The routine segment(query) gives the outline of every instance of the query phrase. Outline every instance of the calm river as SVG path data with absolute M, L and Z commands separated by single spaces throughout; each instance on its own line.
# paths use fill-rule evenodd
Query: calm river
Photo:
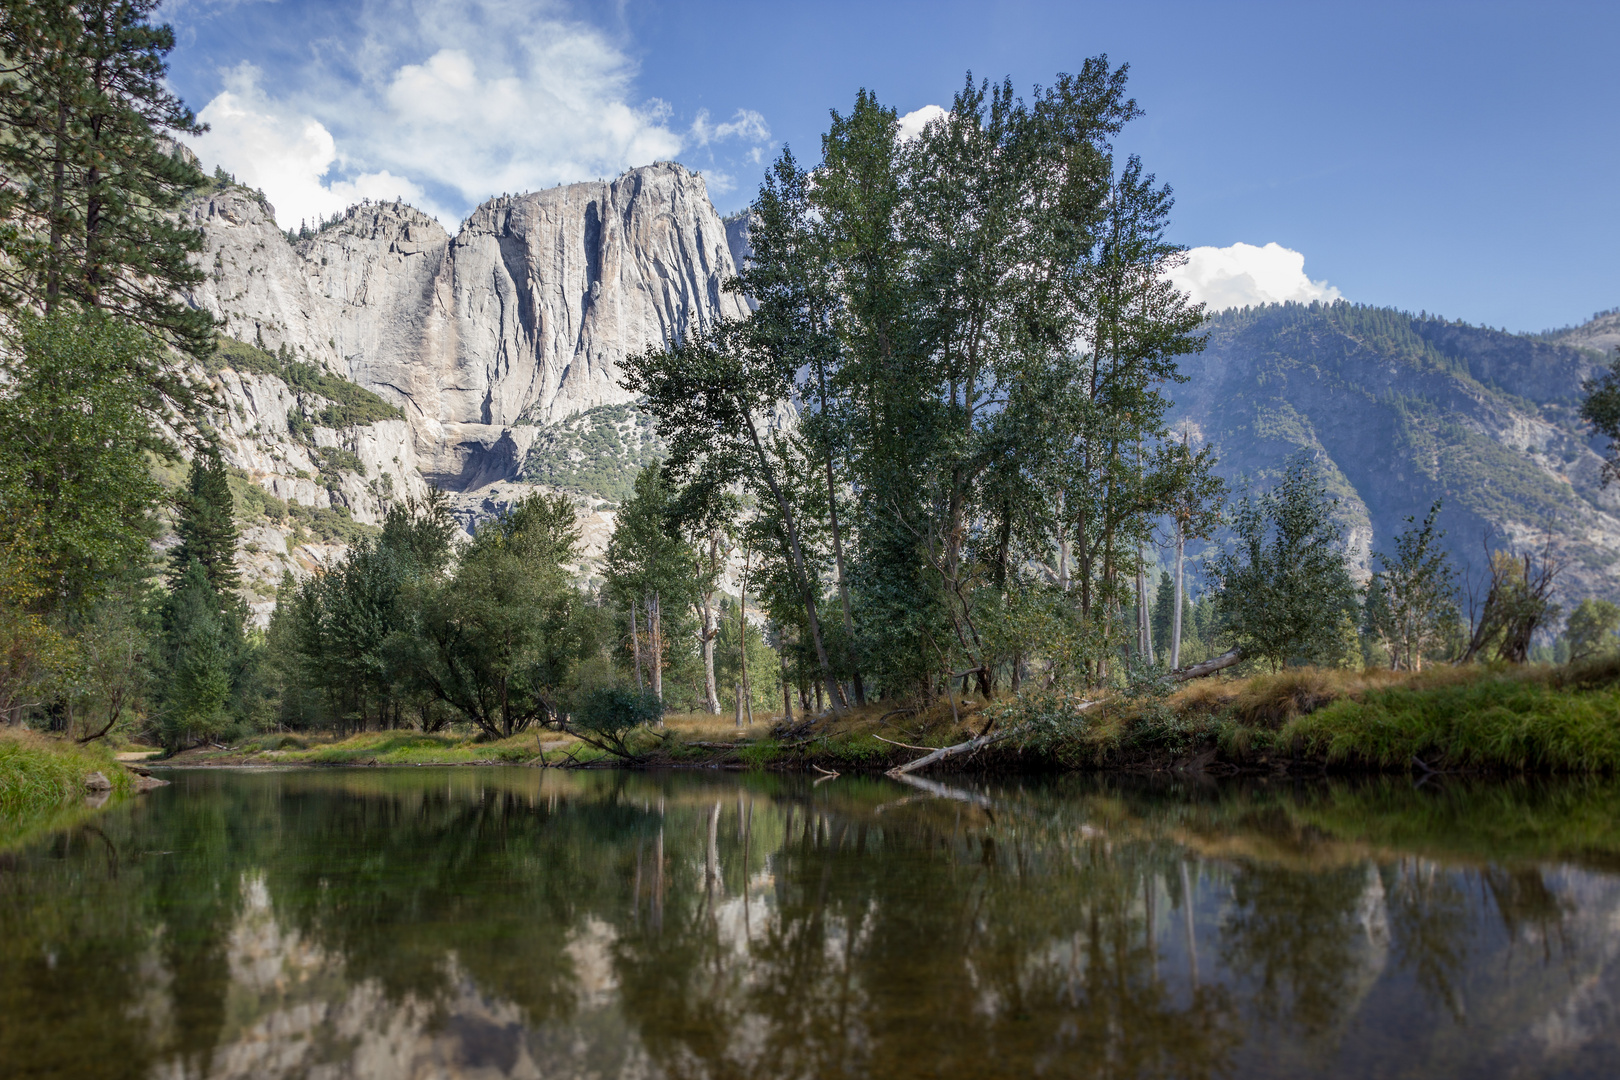
M 89 1078 L 766 1077 L 1612 1077 L 1620 1074 L 1620 786 L 1610 782 L 1231 784 L 1181 787 L 1089 778 L 914 788 L 883 780 L 759 775 L 420 768 L 168 773 L 175 784 L 0 860 L 0 1076 Z

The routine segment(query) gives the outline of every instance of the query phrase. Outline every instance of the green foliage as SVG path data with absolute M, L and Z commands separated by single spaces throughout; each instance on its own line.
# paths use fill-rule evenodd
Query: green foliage
M 296 527 L 296 536 L 302 540 L 313 539 L 320 543 L 332 545 L 350 545 L 375 535 L 376 527 L 356 522 L 347 506 L 311 507 L 298 503 L 288 503 L 287 514 Z
M 863 90 L 849 113 L 835 113 L 812 170 L 783 153 L 748 211 L 750 255 L 735 286 L 755 305 L 738 323 L 694 329 L 672 346 L 626 360 L 626 387 L 642 395 L 668 444 L 670 480 L 715 488 L 742 487 L 761 509 L 748 538 L 762 558 L 760 596 L 792 647 L 796 677 L 809 665 L 837 707 L 846 679 L 859 699 L 867 677 L 884 696 L 928 698 L 940 693 L 947 673 L 968 669 L 985 695 L 1035 663 L 1106 682 L 1119 642 L 1117 612 L 1157 518 L 1172 511 L 1191 521 L 1219 498 L 1209 459 L 1168 436 L 1166 386 L 1179 380 L 1177 357 L 1200 349 L 1202 312 L 1167 283 L 1165 272 L 1180 251 L 1166 239 L 1171 193 L 1134 159 L 1115 159 L 1111 140 L 1138 111 L 1125 92 L 1125 72 L 1097 57 L 1025 100 L 1008 85 L 965 84 L 948 114 L 911 141 L 896 138 L 897 114 Z M 1073 608 L 1079 657 L 1024 636 L 1044 602 L 1023 569 L 1052 559 L 1058 602 Z M 796 432 L 780 431 L 766 421 L 791 407 L 801 412 Z M 841 619 L 822 618 L 827 603 L 836 603 Z
M 1289 663 L 1334 663 L 1344 652 L 1343 620 L 1355 610 L 1356 590 L 1349 576 L 1337 528 L 1331 517 L 1336 502 L 1328 498 L 1318 467 L 1304 456 L 1291 463 L 1275 487 L 1261 494 L 1245 494 L 1234 510 L 1232 528 L 1236 542 L 1217 556 L 1210 573 L 1219 586 L 1216 600 L 1220 630 L 1248 654 L 1269 662 L 1275 670 Z
M 166 132 L 193 136 L 204 130 L 166 84 L 166 58 L 176 42 L 171 28 L 148 22 L 158 0 L 96 0 L 85 3 L 10 3 L 0 9 L 0 52 L 8 61 L 0 79 L 0 169 L 9 179 L 0 198 L 0 245 L 7 254 L 0 272 L 0 305 L 10 314 L 26 311 L 54 312 L 65 306 L 104 311 L 202 358 L 212 349 L 213 320 L 206 311 L 186 305 L 177 295 L 202 281 L 205 274 L 189 258 L 202 248 L 202 232 L 176 213 L 187 193 L 206 182 L 192 156 L 167 139 Z M 186 422 L 197 421 L 199 401 L 189 384 L 166 376 L 162 381 Z
M 1604 486 L 1620 474 L 1620 353 L 1611 360 L 1608 369 L 1582 384 L 1586 396 L 1581 407 L 1580 417 L 1589 424 L 1594 432 L 1608 439 L 1608 455 L 1603 465 L 1602 474 Z
M 637 626 L 630 645 L 633 668 L 646 665 L 654 694 L 664 696 L 664 673 L 683 635 L 683 621 L 697 601 L 696 558 L 694 550 L 677 534 L 673 517 L 675 494 L 657 467 L 648 466 L 636 476 L 633 494 L 620 510 L 603 560 L 608 593 L 619 605 L 637 612 Z
M 250 718 L 258 675 L 258 653 L 245 632 L 246 606 L 237 594 L 241 581 L 235 558 L 238 536 L 228 473 L 216 451 L 210 448 L 194 456 L 186 489 L 177 499 L 179 513 L 175 528 L 180 541 L 169 551 L 168 596 L 163 604 L 161 634 L 154 657 L 158 688 L 157 731 L 165 746 L 173 749 L 223 736 L 227 729 Z
M 1278 742 L 1334 762 L 1346 762 L 1403 769 L 1416 757 L 1432 767 L 1476 767 L 1534 771 L 1613 771 L 1620 768 L 1620 692 L 1613 685 L 1576 692 L 1543 679 L 1489 678 L 1426 689 L 1397 689 L 1369 692 L 1362 701 L 1341 700 L 1291 722 L 1279 732 Z
M 1152 604 L 1150 623 L 1156 654 L 1165 658 L 1169 656 L 1174 619 L 1175 599 L 1174 581 L 1169 571 L 1161 571 L 1157 587 Z M 1183 636 L 1190 625 L 1190 604 L 1186 604 L 1184 596 Z
M 187 489 L 177 497 L 179 511 L 176 527 L 179 542 L 170 550 L 168 580 L 171 590 L 178 590 L 182 579 L 190 573 L 194 564 L 200 568 L 208 586 L 225 606 L 241 585 L 235 557 L 239 537 L 228 473 L 216 450 L 209 448 L 194 457 L 188 477 Z
M 571 717 L 568 729 L 588 743 L 624 759 L 633 756 L 625 740 L 635 731 L 658 722 L 663 715 L 663 703 L 656 694 L 621 686 L 607 686 L 591 690 L 584 697 L 578 709 Z
M 404 417 L 403 413 L 369 390 L 311 364 L 297 361 L 284 345 L 278 354 L 220 335 L 212 362 L 214 371 L 226 368 L 240 372 L 270 376 L 282 380 L 294 391 L 297 403 L 288 416 L 289 429 L 295 438 L 312 439 L 312 424 L 338 429 Z
M 566 491 L 622 503 L 632 496 L 636 476 L 646 467 L 658 465 L 663 456 L 663 445 L 655 432 L 649 415 L 631 405 L 607 405 L 590 409 L 559 422 L 542 427 L 523 462 L 521 478 Z
M 165 746 L 176 750 L 196 741 L 216 738 L 231 721 L 232 678 L 242 647 L 240 625 L 223 606 L 201 563 L 194 558 L 174 582 L 164 613 L 164 637 L 158 660 L 162 677 L 162 698 L 158 718 L 158 733 Z
M 162 410 L 161 396 L 141 374 L 156 364 L 157 345 L 145 334 L 99 314 L 59 312 L 41 319 L 27 314 L 16 317 L 20 348 L 0 361 L 0 514 L 9 543 L 27 545 L 53 603 L 73 612 L 93 602 L 112 580 L 140 573 L 150 563 L 149 544 L 154 532 L 153 514 L 161 491 L 152 475 L 151 459 L 169 454 L 155 421 Z
M 426 596 L 414 635 L 402 644 L 402 660 L 420 690 L 447 705 L 493 738 L 506 738 L 536 723 L 559 723 L 560 705 L 582 663 L 601 650 L 601 612 L 573 587 L 564 565 L 576 557 L 578 538 L 573 505 L 564 497 L 536 493 L 479 529 L 450 582 Z
M 1620 645 L 1615 633 L 1620 630 L 1620 605 L 1603 599 L 1588 598 L 1583 600 L 1568 617 L 1565 634 L 1568 647 L 1568 661 L 1576 663 L 1614 652 Z
M 274 495 L 248 477 L 244 471 L 233 468 L 228 470 L 228 483 L 238 521 L 246 525 L 256 524 L 263 519 L 277 524 L 288 516 L 288 504 Z
M 1417 672 L 1428 654 L 1445 645 L 1459 619 L 1455 598 L 1457 582 L 1446 551 L 1439 546 L 1444 534 L 1436 532 L 1435 521 L 1442 505 L 1437 500 L 1420 526 L 1408 516 L 1408 528 L 1396 538 L 1395 554 L 1379 553 L 1377 557 L 1381 567 L 1368 582 L 1365 622 L 1368 632 L 1378 639 L 1389 653 L 1391 666 Z
M 452 557 L 451 539 L 456 528 L 443 495 L 435 489 L 425 502 L 391 505 L 382 528 L 352 540 L 347 557 L 330 571 L 294 586 L 290 579 L 283 582 L 267 636 L 268 659 L 277 676 L 279 722 L 301 728 L 313 726 L 363 727 L 372 719 L 380 726 L 396 726 L 406 714 L 426 728 L 442 722 L 407 670 L 424 603 L 442 585 Z
M 353 452 L 340 447 L 323 447 L 315 450 L 316 465 L 324 476 L 336 477 L 345 472 L 356 473 L 363 477 L 368 473 L 362 460 Z

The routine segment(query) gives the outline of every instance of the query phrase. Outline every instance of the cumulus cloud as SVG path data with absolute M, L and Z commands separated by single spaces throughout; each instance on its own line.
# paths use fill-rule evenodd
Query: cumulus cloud
M 272 101 L 259 86 L 260 71 L 248 63 L 227 72 L 225 88 L 198 115 L 213 130 L 196 140 L 195 149 L 206 163 L 220 166 L 246 184 L 265 191 L 276 210 L 278 223 L 287 228 L 337 213 L 345 207 L 364 198 L 380 200 L 402 197 L 431 209 L 420 185 L 386 171 L 359 172 L 348 179 L 325 179 L 338 159 L 336 142 L 322 122 Z
M 1334 301 L 1344 299 L 1339 290 L 1324 281 L 1311 281 L 1304 272 L 1304 255 L 1273 242 L 1260 247 L 1239 242 L 1226 247 L 1196 247 L 1189 250 L 1184 264 L 1169 273 L 1170 280 L 1196 302 L 1205 302 L 1212 310 L 1286 302 Z
M 740 155 L 771 138 L 763 115 L 743 108 L 719 124 L 702 112 L 685 132 L 676 129 L 666 102 L 634 99 L 635 63 L 601 31 L 572 19 L 557 5 L 507 0 L 380 0 L 357 7 L 352 35 L 336 35 L 317 41 L 305 68 L 267 73 L 244 67 L 228 73 L 225 88 L 200 114 L 214 129 L 195 146 L 207 165 L 219 164 L 266 191 L 284 228 L 365 197 L 404 197 L 450 223 L 493 194 L 534 190 L 563 183 L 616 175 L 629 167 L 675 158 L 684 148 L 707 149 L 711 165 L 715 144 L 736 143 Z M 711 171 L 721 188 L 730 177 Z
M 930 122 L 944 118 L 948 112 L 939 105 L 930 104 L 898 117 L 899 137 L 903 142 L 919 137 Z

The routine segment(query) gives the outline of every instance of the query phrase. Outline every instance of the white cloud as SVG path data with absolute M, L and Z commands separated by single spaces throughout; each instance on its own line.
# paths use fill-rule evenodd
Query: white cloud
M 691 135 L 698 145 L 705 146 L 712 142 L 738 139 L 756 144 L 769 143 L 770 131 L 763 116 L 756 111 L 739 109 L 732 120 L 718 125 L 711 124 L 708 110 L 700 110 L 691 128 Z
M 760 113 L 744 109 L 718 124 L 704 111 L 684 134 L 671 125 L 671 109 L 664 101 L 634 99 L 635 63 L 601 31 L 571 19 L 556 5 L 528 0 L 384 0 L 359 6 L 353 35 L 332 35 L 312 43 L 310 64 L 302 69 L 263 73 L 245 66 L 228 73 L 225 88 L 200 114 L 214 129 L 195 146 L 208 167 L 220 162 L 241 179 L 264 189 L 285 227 L 364 197 L 404 197 L 451 224 L 491 195 L 619 174 L 627 168 L 676 157 L 686 147 L 769 142 L 769 129 Z M 724 173 L 706 169 L 718 188 L 729 181 Z
M 1211 310 L 1285 302 L 1335 301 L 1344 298 L 1339 290 L 1324 281 L 1312 281 L 1304 274 L 1304 255 L 1273 242 L 1260 247 L 1239 242 L 1224 248 L 1196 247 L 1189 250 L 1184 264 L 1168 273 L 1170 280 L 1195 301 L 1207 303 Z
M 358 173 L 351 178 L 324 180 L 339 158 L 334 138 L 322 123 L 271 101 L 258 85 L 259 70 L 246 63 L 226 73 L 226 87 L 198 115 L 213 130 L 195 140 L 195 148 L 206 164 L 221 166 L 242 182 L 265 191 L 276 211 L 277 221 L 284 229 L 331 215 L 364 198 L 383 200 L 402 197 L 421 205 L 427 202 L 422 188 L 411 180 L 383 171 Z
M 934 120 L 941 119 L 948 115 L 946 110 L 937 105 L 930 104 L 898 117 L 899 131 L 898 136 L 903 142 L 919 137 L 927 125 Z

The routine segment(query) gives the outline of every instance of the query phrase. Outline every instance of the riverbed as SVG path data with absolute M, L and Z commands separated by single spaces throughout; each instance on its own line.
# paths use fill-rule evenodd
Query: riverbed
M 1620 784 L 1605 780 L 1154 783 L 1118 777 L 900 783 L 874 777 L 467 768 L 168 771 L 172 784 L 0 860 L 0 1075 L 98 1077 L 1298 1077 L 1609 1077 L 1620 1073 Z

